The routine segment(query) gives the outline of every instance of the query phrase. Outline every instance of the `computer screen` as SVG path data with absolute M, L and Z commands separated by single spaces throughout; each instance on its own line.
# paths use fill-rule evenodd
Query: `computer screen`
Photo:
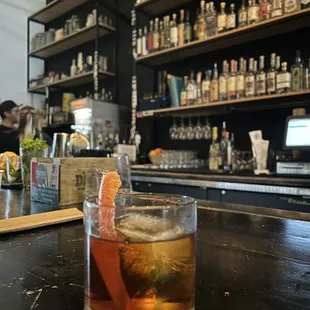
M 310 115 L 305 115 L 303 116 L 297 116 L 289 117 L 287 118 L 285 134 L 284 141 L 284 148 L 287 149 L 309 149 L 310 151 Z

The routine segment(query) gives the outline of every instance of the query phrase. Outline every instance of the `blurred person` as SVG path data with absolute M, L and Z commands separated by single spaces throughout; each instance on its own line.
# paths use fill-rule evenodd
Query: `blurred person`
M 15 102 L 11 100 L 7 100 L 0 104 L 0 116 L 2 120 L 0 127 L 0 154 L 9 151 L 13 152 L 18 155 L 19 153 L 19 133 L 16 127 L 19 121 L 19 106 Z

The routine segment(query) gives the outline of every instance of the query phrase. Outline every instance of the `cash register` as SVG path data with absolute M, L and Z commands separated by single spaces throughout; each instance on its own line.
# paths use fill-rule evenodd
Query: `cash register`
M 284 139 L 283 145 L 283 149 L 290 152 L 292 156 L 283 157 L 277 160 L 276 166 L 276 170 L 277 174 L 285 175 L 289 175 L 310 176 L 310 115 L 303 115 L 301 116 L 291 116 L 287 118 Z

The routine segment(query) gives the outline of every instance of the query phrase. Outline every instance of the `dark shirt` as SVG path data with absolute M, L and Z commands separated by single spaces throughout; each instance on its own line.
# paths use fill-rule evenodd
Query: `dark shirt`
M 0 154 L 9 151 L 16 153 L 18 156 L 19 152 L 19 134 L 17 130 L 1 125 L 0 126 Z

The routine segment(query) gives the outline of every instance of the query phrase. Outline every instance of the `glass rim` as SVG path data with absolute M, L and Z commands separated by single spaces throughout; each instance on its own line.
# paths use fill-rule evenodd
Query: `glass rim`
M 131 206 L 111 205 L 106 205 L 100 206 L 104 208 L 109 208 L 113 207 L 117 209 L 135 210 L 139 211 L 148 210 L 168 210 L 176 207 L 179 208 L 184 208 L 196 206 L 197 200 L 189 196 L 183 195 L 172 194 L 160 193 L 151 193 L 133 192 L 128 193 L 118 193 L 115 200 L 123 198 L 127 196 L 131 196 L 136 199 L 140 199 L 142 201 L 146 201 L 151 199 L 157 203 L 150 205 L 137 206 L 135 205 Z M 92 196 L 94 197 L 89 197 L 84 200 L 84 204 L 97 208 L 99 208 L 97 201 L 98 196 Z M 159 203 L 161 199 L 164 203 Z M 166 205 L 162 204 L 166 203 Z

